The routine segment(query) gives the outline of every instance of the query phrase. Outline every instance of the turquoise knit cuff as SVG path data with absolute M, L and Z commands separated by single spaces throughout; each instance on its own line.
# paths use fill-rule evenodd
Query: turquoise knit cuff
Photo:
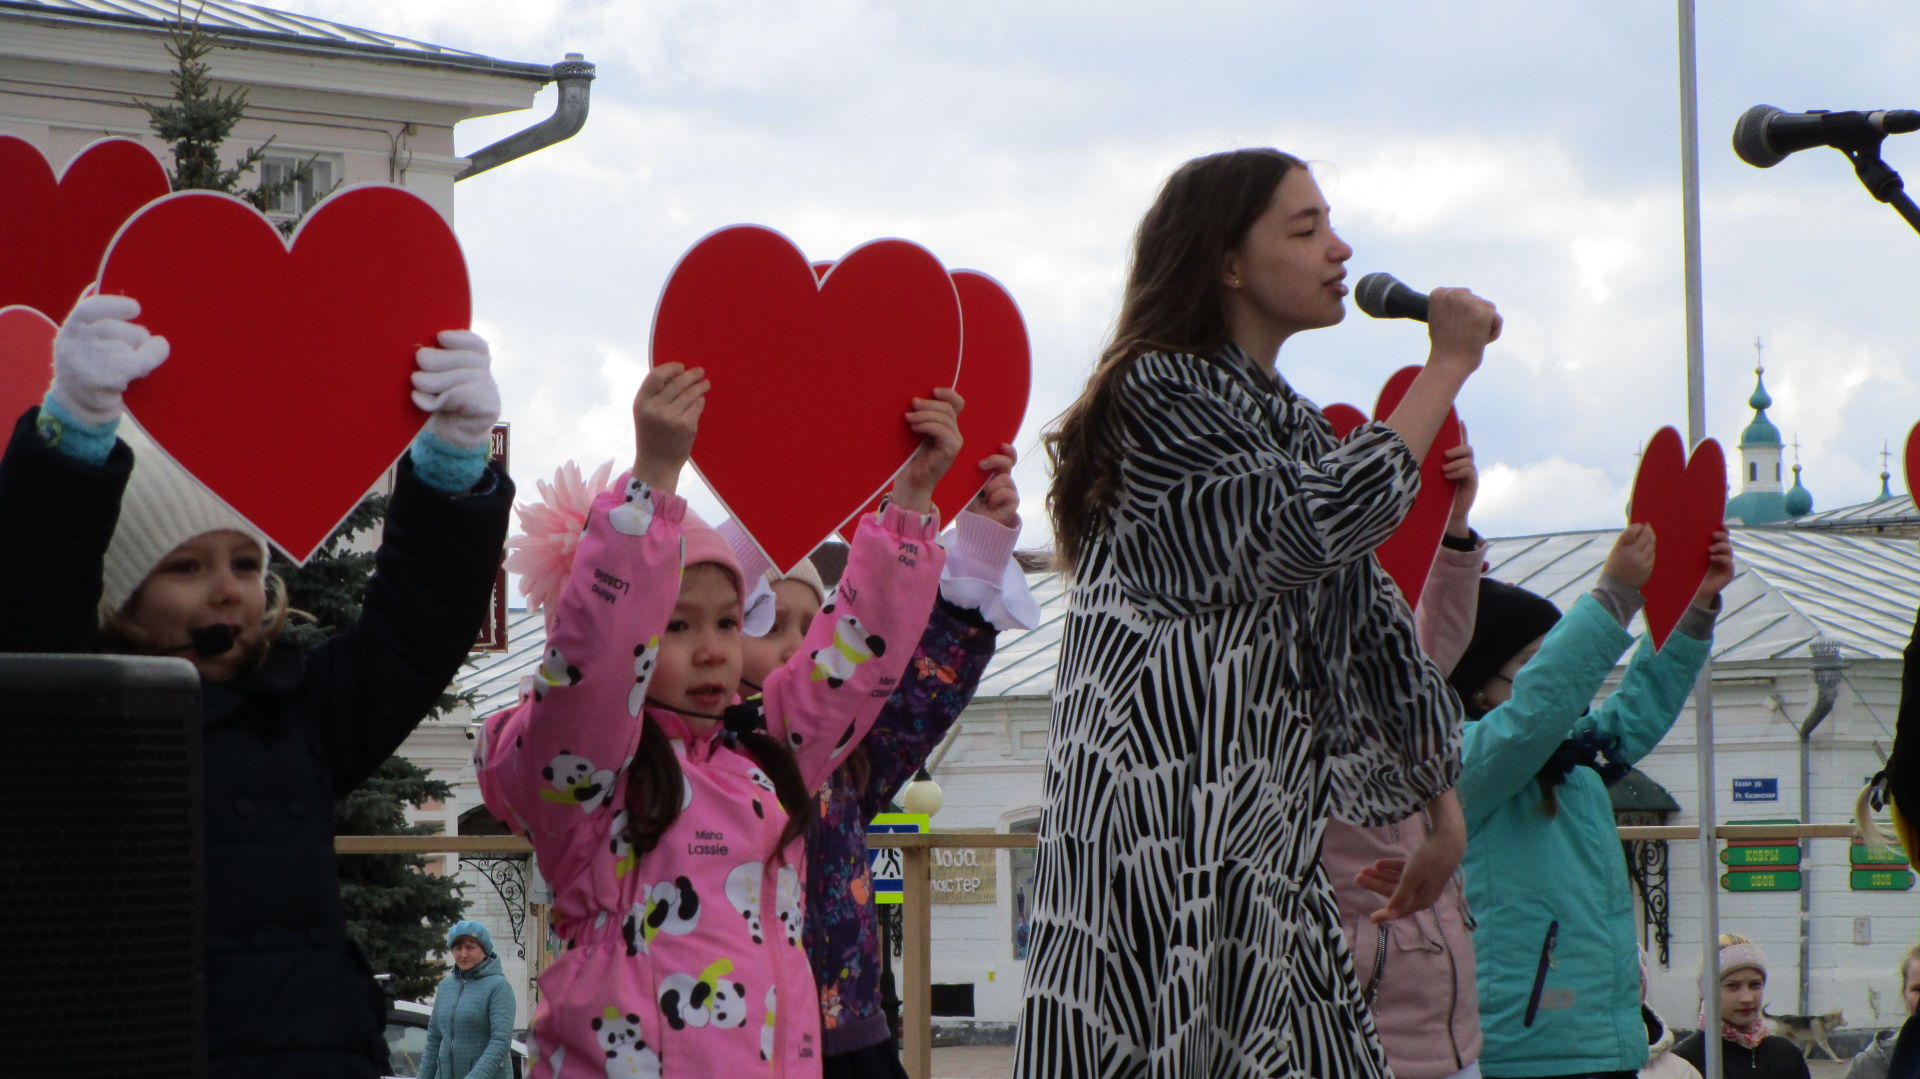
M 490 444 L 484 443 L 475 447 L 455 446 L 423 430 L 410 447 L 415 473 L 426 484 L 447 494 L 463 494 L 472 489 L 484 475 L 490 456 Z
M 77 420 L 54 400 L 50 393 L 42 404 L 36 426 L 41 437 L 47 445 L 70 457 L 95 465 L 105 465 L 117 440 L 118 418 L 96 425 L 86 425 Z

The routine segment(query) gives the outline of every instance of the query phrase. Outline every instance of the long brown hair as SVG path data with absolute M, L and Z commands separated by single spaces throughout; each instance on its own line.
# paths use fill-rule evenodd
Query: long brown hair
M 1070 572 L 1080 561 L 1105 512 L 1111 508 L 1118 483 L 1120 446 L 1116 418 L 1119 384 L 1137 356 L 1154 351 L 1212 354 L 1230 341 L 1222 277 L 1227 254 L 1242 243 L 1249 228 L 1268 207 L 1281 180 L 1292 168 L 1305 166 L 1298 158 L 1274 149 L 1258 147 L 1214 154 L 1187 161 L 1169 177 L 1136 230 L 1132 260 L 1115 329 L 1080 397 L 1057 420 L 1042 440 L 1054 474 L 1046 501 L 1055 531 L 1057 566 Z
M 654 850 L 666 829 L 677 819 L 682 807 L 686 780 L 670 740 L 656 723 L 643 720 L 639 748 L 629 769 L 625 792 L 626 836 L 638 855 Z M 812 815 L 812 801 L 792 752 L 783 742 L 761 731 L 734 734 L 740 745 L 774 784 L 775 794 L 789 818 L 777 842 L 780 849 L 805 835 Z

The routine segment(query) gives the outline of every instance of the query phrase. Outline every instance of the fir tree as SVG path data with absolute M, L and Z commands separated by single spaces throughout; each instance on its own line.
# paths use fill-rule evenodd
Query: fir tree
M 355 855 L 340 859 L 341 894 L 349 933 L 361 942 L 376 970 L 394 974 L 394 988 L 401 997 L 416 998 L 432 991 L 446 967 L 426 957 L 444 953 L 444 934 L 466 907 L 454 878 L 425 873 L 425 860 L 415 855 Z M 245 88 L 216 88 L 205 60 L 219 42 L 194 16 L 170 26 L 169 54 L 176 62 L 172 99 L 164 104 L 143 103 L 155 132 L 171 144 L 175 165 L 170 177 L 173 190 L 204 189 L 238 195 L 262 211 L 310 177 L 310 161 L 279 182 L 241 190 L 238 184 L 260 164 L 272 140 L 237 157 L 231 166 L 222 165 L 222 147 L 246 112 Z M 274 554 L 273 568 L 287 587 L 289 605 L 302 615 L 290 620 L 281 641 L 287 647 L 308 648 L 346 628 L 358 617 L 375 556 L 354 544 L 355 536 L 376 533 L 386 513 L 386 496 L 374 495 L 363 501 L 304 567 Z M 364 786 L 343 795 L 336 805 L 336 835 L 415 835 L 432 833 L 433 826 L 407 824 L 403 804 L 415 807 L 451 795 L 450 787 L 397 754 L 385 761 Z M 443 693 L 434 715 L 458 705 L 462 698 Z
M 244 87 L 216 88 L 206 58 L 218 44 L 216 37 L 200 25 L 198 15 L 169 24 L 166 50 L 177 66 L 170 80 L 174 95 L 164 104 L 141 101 L 155 133 L 170 144 L 175 164 L 169 175 L 172 190 L 211 190 L 237 195 L 264 213 L 303 184 L 311 185 L 313 157 L 293 168 L 285 177 L 241 190 L 240 181 L 254 172 L 273 143 L 272 138 L 240 155 L 231 166 L 222 165 L 221 148 L 245 114 L 247 95 Z M 295 222 L 285 222 L 281 230 L 290 233 Z

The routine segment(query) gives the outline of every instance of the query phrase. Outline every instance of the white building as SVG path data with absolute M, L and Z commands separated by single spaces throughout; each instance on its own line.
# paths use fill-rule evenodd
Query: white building
M 246 89 L 247 113 L 222 150 L 228 161 L 273 139 L 262 173 L 268 180 L 312 159 L 314 181 L 291 194 L 275 211 L 295 218 L 334 186 L 373 181 L 405 185 L 455 222 L 457 180 L 568 137 L 584 122 L 593 67 L 574 55 L 555 65 L 508 61 L 246 3 L 196 0 L 186 6 L 220 42 L 207 61 L 218 85 Z M 151 3 L 107 0 L 9 0 L 0 6 L 0 132 L 32 142 L 59 172 L 85 146 L 107 136 L 131 137 L 147 145 L 171 168 L 168 147 L 152 134 L 141 102 L 163 103 L 171 97 L 167 23 L 177 10 L 171 0 Z M 439 859 L 436 868 L 460 873 L 473 916 L 492 926 L 507 973 L 519 989 L 522 1023 L 532 1016 L 526 962 L 520 957 L 508 913 L 525 908 L 518 894 L 527 876 L 525 865 L 476 858 L 461 866 Z M 454 130 L 461 121 L 530 108 L 543 85 L 561 85 L 556 114 L 468 158 L 454 152 Z M 425 725 L 401 751 L 440 776 L 457 775 L 466 763 L 465 716 Z M 414 815 L 452 832 L 472 800 L 458 800 Z

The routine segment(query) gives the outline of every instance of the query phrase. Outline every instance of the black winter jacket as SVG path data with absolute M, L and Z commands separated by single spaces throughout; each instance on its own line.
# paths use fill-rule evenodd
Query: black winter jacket
M 1776 1036 L 1768 1036 L 1757 1047 L 1750 1049 L 1733 1042 L 1722 1042 L 1722 1070 L 1724 1079 L 1809 1079 L 1809 1070 L 1802 1054 L 1792 1042 Z M 1674 1054 L 1686 1060 L 1704 1074 L 1704 1047 L 1702 1033 L 1697 1030 L 1678 1043 L 1673 1050 Z
M 452 498 L 424 485 L 403 458 L 362 613 L 354 626 L 308 652 L 275 646 L 260 667 L 225 684 L 203 684 L 208 1048 L 212 1075 L 224 1079 L 332 1079 L 379 1075 L 386 1067 L 384 1004 L 362 951 L 346 937 L 333 844 L 333 805 L 394 751 L 451 682 L 478 634 L 500 556 L 513 494 L 511 480 L 493 466 L 473 494 Z M 0 465 L 0 560 L 35 571 L 0 575 L 0 652 L 104 652 L 97 630 L 103 559 L 133 462 L 130 448 L 118 442 L 104 467 L 81 462 L 46 446 L 34 429 L 35 409 L 18 423 Z

